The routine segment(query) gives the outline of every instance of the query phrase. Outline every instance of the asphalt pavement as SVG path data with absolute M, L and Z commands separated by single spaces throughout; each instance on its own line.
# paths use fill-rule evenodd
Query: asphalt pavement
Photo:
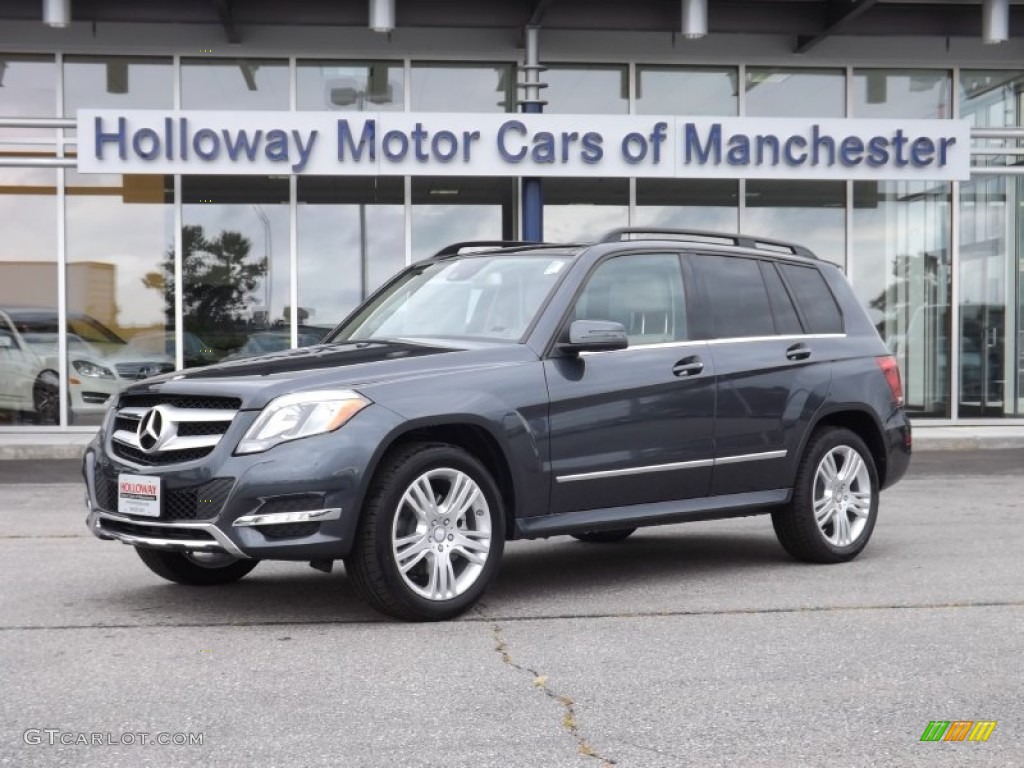
M 500 574 L 477 611 L 447 624 L 407 625 L 383 619 L 357 601 L 341 567 L 328 576 L 301 564 L 264 563 L 235 586 L 201 589 L 169 585 L 147 571 L 129 547 L 95 539 L 85 531 L 77 462 L 0 462 L 0 764 L 15 766 L 580 766 L 863 766 L 1024 765 L 1024 451 L 922 452 L 905 481 L 885 492 L 873 541 L 854 563 L 836 566 L 798 565 L 781 551 L 766 517 L 653 528 L 617 545 L 586 545 L 567 538 L 509 544 Z M 919 741 L 931 720 L 993 720 L 999 722 L 986 743 Z M 203 744 L 153 745 L 142 741 L 191 739 Z

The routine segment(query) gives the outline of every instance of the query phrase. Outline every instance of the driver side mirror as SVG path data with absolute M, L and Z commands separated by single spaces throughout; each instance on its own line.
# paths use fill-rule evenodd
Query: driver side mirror
M 628 348 L 628 339 L 625 328 L 622 324 L 616 322 L 599 320 L 576 320 L 570 324 L 568 341 L 558 343 L 558 348 L 570 354 L 577 354 L 581 352 L 591 352 L 620 350 Z

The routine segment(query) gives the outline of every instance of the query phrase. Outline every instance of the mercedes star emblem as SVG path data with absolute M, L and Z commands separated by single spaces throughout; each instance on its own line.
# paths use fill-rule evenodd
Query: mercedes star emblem
M 165 434 L 166 429 L 169 425 L 169 421 L 158 405 L 147 411 L 140 420 L 137 432 L 138 441 L 141 448 L 148 453 L 154 452 L 160 445 Z

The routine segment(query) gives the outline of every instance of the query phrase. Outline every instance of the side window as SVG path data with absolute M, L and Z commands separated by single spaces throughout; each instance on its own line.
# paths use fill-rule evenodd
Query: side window
M 574 319 L 603 320 L 618 322 L 625 327 L 631 346 L 637 346 L 686 340 L 688 336 L 683 281 L 679 257 L 675 254 L 639 254 L 615 257 L 600 264 L 590 277 L 575 305 Z
M 769 263 L 762 262 L 761 267 L 771 306 L 775 319 L 776 333 L 783 335 L 796 335 L 804 333 L 801 324 L 791 298 L 774 265 Z
M 816 268 L 785 264 L 781 268 L 806 322 L 808 333 L 843 333 L 843 324 L 839 309 L 831 292 L 822 276 Z
M 702 278 L 709 303 L 714 336 L 718 338 L 729 338 L 773 335 L 775 331 L 771 307 L 758 261 L 753 259 L 712 255 L 698 255 L 693 259 L 697 269 Z

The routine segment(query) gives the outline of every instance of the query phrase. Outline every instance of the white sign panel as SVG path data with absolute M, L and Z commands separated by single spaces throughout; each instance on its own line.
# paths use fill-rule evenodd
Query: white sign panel
M 484 176 L 909 180 L 961 180 L 969 178 L 970 135 L 967 121 L 785 118 L 691 118 L 683 116 L 638 116 L 436 113 L 159 111 L 81 110 L 78 114 L 78 170 L 85 173 Z

